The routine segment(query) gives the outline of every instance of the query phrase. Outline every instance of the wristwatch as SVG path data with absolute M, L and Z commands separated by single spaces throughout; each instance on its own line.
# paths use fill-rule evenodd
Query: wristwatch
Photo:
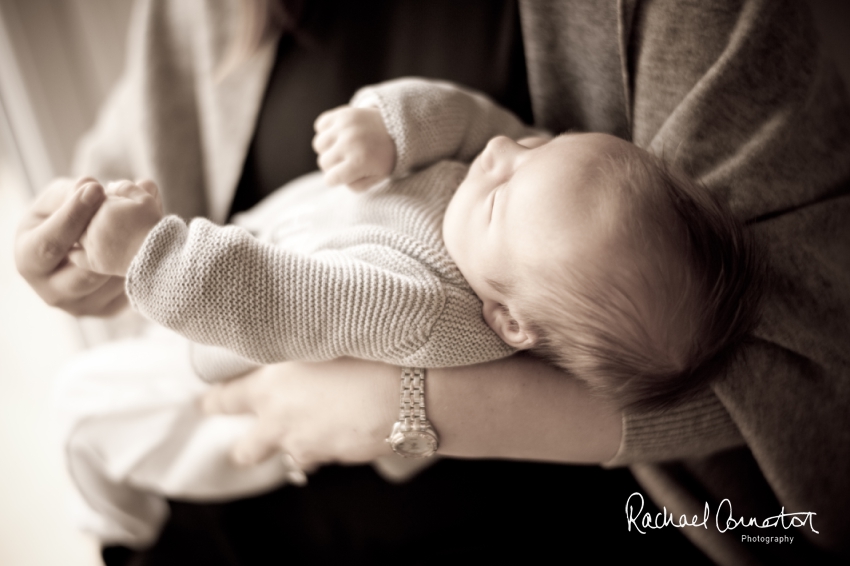
M 425 382 L 426 370 L 422 368 L 402 368 L 401 377 L 401 392 L 399 421 L 395 423 L 389 436 L 386 440 L 391 446 L 395 453 L 406 458 L 426 458 L 434 455 L 439 445 L 438 437 L 431 424 L 427 419 L 425 411 Z

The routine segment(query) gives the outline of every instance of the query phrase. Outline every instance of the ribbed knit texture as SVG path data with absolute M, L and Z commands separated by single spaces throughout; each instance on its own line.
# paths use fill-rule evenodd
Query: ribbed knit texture
M 606 467 L 615 467 L 646 459 L 653 461 L 661 461 L 675 458 L 669 454 L 669 447 L 699 440 L 695 445 L 693 456 L 706 455 L 741 444 L 743 440 L 734 424 L 730 422 L 727 412 L 716 396 L 708 390 L 704 390 L 695 398 L 679 404 L 663 412 L 638 413 L 634 412 L 628 413 L 624 419 L 623 436 L 619 450 L 612 460 L 606 463 Z

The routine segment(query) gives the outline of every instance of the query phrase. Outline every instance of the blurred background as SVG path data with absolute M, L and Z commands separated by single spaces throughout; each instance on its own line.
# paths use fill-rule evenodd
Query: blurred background
M 101 564 L 98 545 L 72 527 L 69 483 L 51 418 L 50 395 L 55 375 L 68 359 L 87 345 L 79 323 L 62 311 L 45 306 L 14 268 L 12 248 L 16 224 L 36 192 L 54 176 L 68 173 L 76 139 L 93 123 L 98 107 L 118 77 L 123 65 L 125 34 L 133 0 L 0 0 L 0 564 L 11 566 L 92 566 Z
M 11 253 L 17 222 L 36 193 L 55 176 L 68 174 L 76 140 L 93 123 L 99 106 L 119 76 L 123 65 L 125 35 L 133 0 L 0 0 L 0 564 L 14 566 L 49 565 L 86 566 L 100 564 L 99 551 L 94 542 L 73 528 L 68 510 L 70 497 L 69 484 L 51 422 L 50 394 L 56 373 L 71 356 L 109 334 L 97 321 L 78 321 L 58 310 L 46 307 L 17 273 Z M 850 0 L 810 0 L 816 21 L 847 82 L 850 86 Z

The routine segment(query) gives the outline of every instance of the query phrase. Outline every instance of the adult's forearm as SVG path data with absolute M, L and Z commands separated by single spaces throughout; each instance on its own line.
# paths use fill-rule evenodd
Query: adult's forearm
M 574 463 L 602 463 L 612 459 L 620 444 L 621 414 L 607 402 L 590 394 L 582 383 L 531 357 L 515 357 L 473 366 L 429 370 L 426 386 L 428 415 L 441 438 L 440 454 L 451 457 L 480 458 L 504 458 Z M 399 366 L 342 357 L 334 361 L 317 363 L 293 362 L 271 365 L 211 390 L 204 402 L 205 410 L 215 413 L 253 413 L 259 418 L 255 427 L 240 443 L 241 462 L 257 462 L 282 449 L 303 465 L 312 466 L 329 462 L 361 463 L 392 454 L 385 440 L 398 416 L 399 388 Z
M 613 403 L 592 394 L 584 383 L 566 375 L 554 367 L 530 356 L 515 356 L 510 359 L 472 366 L 430 370 L 427 379 L 427 413 L 441 439 L 440 454 L 447 456 L 477 458 L 504 458 L 579 463 L 603 463 L 611 459 L 621 443 L 622 415 Z

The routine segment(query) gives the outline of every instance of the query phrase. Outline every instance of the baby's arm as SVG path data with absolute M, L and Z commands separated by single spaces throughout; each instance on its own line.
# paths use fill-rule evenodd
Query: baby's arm
M 401 175 L 444 159 L 469 162 L 483 150 L 489 140 L 498 135 L 504 135 L 516 140 L 528 137 L 551 137 L 547 132 L 525 125 L 518 117 L 483 94 L 446 82 L 406 77 L 361 89 L 352 99 L 351 106 L 373 108 L 380 112 L 385 127 L 394 144 L 395 157 L 392 175 Z
M 273 363 L 288 360 L 327 360 L 346 355 L 369 359 L 402 360 L 420 347 L 444 304 L 440 282 L 418 263 L 390 250 L 385 253 L 360 245 L 354 251 L 328 250 L 306 256 L 257 240 L 241 227 L 220 227 L 200 218 L 188 225 L 177 217 L 166 217 L 154 228 L 131 265 L 127 277 L 127 291 L 131 304 L 144 315 L 198 343 L 224 347 L 255 363 Z M 396 263 L 401 269 L 393 269 L 374 256 Z
M 70 252 L 69 259 L 76 265 L 99 273 L 124 277 L 134 257 L 141 247 L 146 237 L 163 216 L 162 204 L 157 186 L 152 181 L 141 181 L 136 184 L 127 180 L 110 184 L 106 191 L 107 199 L 92 219 L 79 243 L 80 247 Z
M 363 89 L 356 94 L 350 106 L 344 106 L 327 111 L 316 120 L 313 147 L 319 155 L 318 162 L 329 185 L 345 184 L 356 190 L 363 190 L 393 174 L 400 175 L 443 159 L 471 161 L 493 136 L 504 135 L 515 139 L 548 136 L 545 132 L 528 127 L 517 117 L 485 96 L 449 83 L 419 79 L 399 79 Z

